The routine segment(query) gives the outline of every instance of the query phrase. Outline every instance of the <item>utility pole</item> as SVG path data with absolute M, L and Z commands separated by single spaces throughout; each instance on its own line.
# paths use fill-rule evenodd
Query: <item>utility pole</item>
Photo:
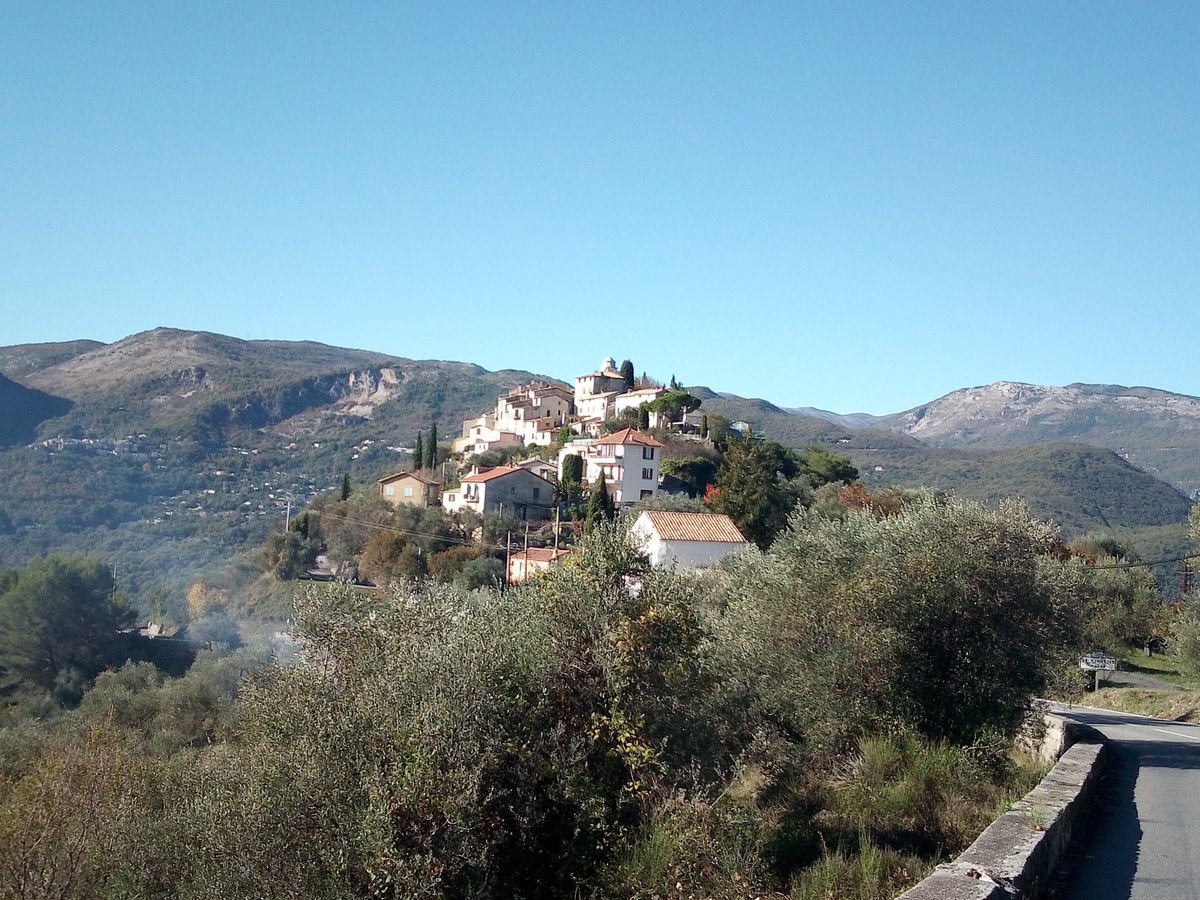
M 1185 598 L 1192 590 L 1194 586 L 1194 573 L 1191 566 L 1187 560 L 1182 560 L 1180 565 L 1179 578 L 1179 593 L 1180 599 Z
M 504 583 L 507 587 L 509 583 L 509 574 L 511 570 L 511 540 L 512 536 L 511 531 L 507 532 L 506 547 L 506 557 Z

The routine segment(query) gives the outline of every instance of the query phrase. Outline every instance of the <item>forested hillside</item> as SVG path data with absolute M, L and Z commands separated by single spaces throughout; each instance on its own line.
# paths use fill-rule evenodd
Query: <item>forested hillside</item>
M 124 588 L 139 596 L 161 583 L 183 588 L 206 570 L 230 565 L 232 558 L 261 544 L 269 530 L 281 528 L 288 505 L 298 508 L 317 493 L 338 487 L 347 473 L 356 486 L 402 467 L 416 433 L 436 422 L 453 435 L 462 419 L 494 404 L 499 391 L 535 377 L 524 371 L 487 372 L 470 364 L 413 360 L 310 343 L 247 341 L 201 333 L 159 328 L 107 346 L 89 342 L 0 348 L 0 363 L 22 374 L 24 383 L 0 382 L 9 426 L 21 424 L 20 409 L 33 405 L 41 423 L 20 433 L 21 441 L 0 453 L 0 566 L 20 564 L 56 549 L 98 554 L 118 567 Z
M 43 422 L 66 414 L 72 407 L 71 401 L 20 385 L 0 374 L 0 410 L 4 411 L 0 419 L 0 449 L 30 443 L 36 439 L 38 426 Z

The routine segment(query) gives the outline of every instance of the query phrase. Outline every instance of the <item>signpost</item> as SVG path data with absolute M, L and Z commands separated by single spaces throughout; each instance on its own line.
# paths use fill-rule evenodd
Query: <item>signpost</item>
M 1098 689 L 1101 671 L 1115 671 L 1117 667 L 1117 659 L 1106 655 L 1101 651 L 1093 651 L 1080 659 L 1080 668 L 1093 673 L 1093 691 Z

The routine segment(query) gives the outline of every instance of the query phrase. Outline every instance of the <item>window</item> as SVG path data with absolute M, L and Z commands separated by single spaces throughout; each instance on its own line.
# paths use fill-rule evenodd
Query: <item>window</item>
M 388 484 L 390 485 L 385 485 L 384 490 L 384 494 L 387 496 L 392 496 L 394 493 L 394 485 Z
M 643 460 L 654 460 L 654 448 L 647 446 L 643 448 Z
M 642 480 L 654 480 L 654 472 L 652 468 L 642 468 Z
M 540 499 L 540 487 L 534 487 L 532 493 L 534 501 Z
M 412 486 L 405 486 L 403 493 L 404 497 L 409 498 L 413 497 L 413 490 Z
M 653 496 L 653 491 L 649 490 L 641 490 L 640 495 L 641 499 L 645 499 Z

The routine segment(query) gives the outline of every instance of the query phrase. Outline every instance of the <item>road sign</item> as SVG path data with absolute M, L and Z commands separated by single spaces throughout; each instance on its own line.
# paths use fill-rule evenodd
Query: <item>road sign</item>
M 1100 653 L 1091 653 L 1081 658 L 1079 664 L 1081 669 L 1091 671 L 1115 671 L 1117 667 L 1117 659 Z

